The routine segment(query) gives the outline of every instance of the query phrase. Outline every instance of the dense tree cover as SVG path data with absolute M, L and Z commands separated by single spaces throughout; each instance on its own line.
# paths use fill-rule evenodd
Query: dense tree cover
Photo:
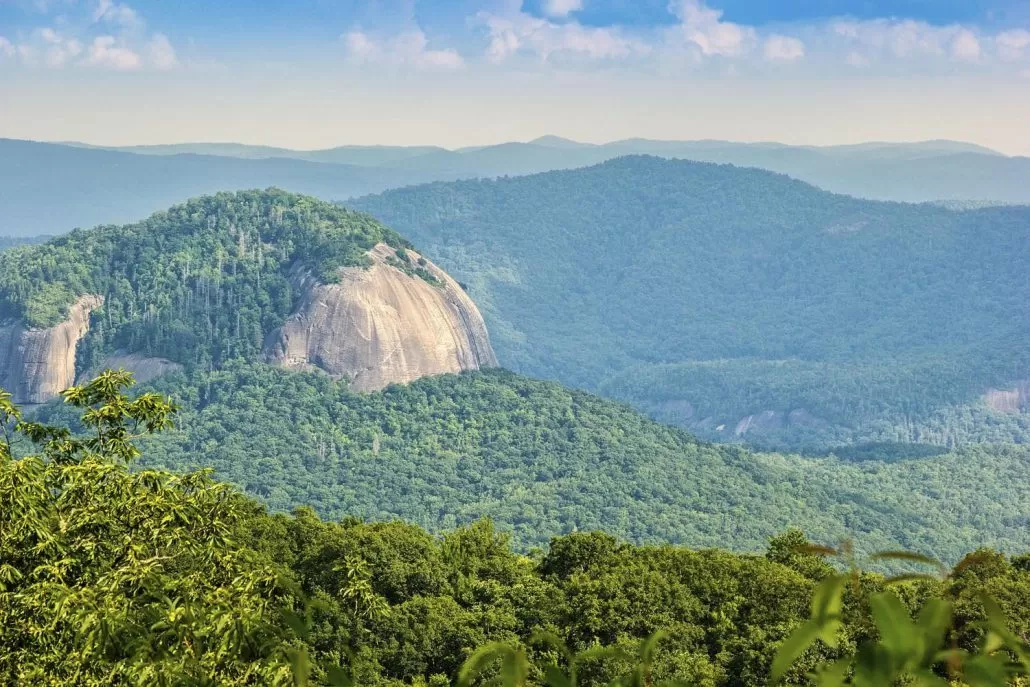
M 1030 357 L 1023 343 L 1030 332 L 1030 286 L 1024 269 L 1030 258 L 1030 207 L 1000 207 L 958 212 L 937 206 L 873 202 L 827 193 L 789 178 L 758 170 L 630 156 L 590 168 L 517 178 L 432 184 L 388 192 L 354 202 L 420 244 L 469 289 L 485 313 L 501 363 L 522 372 L 604 392 L 714 437 L 733 438 L 740 419 L 770 409 L 783 417 L 799 409 L 810 422 L 781 421 L 767 439 L 790 445 L 824 445 L 846 440 L 920 441 L 918 426 L 936 413 L 975 403 L 984 389 L 1027 377 Z M 926 440 L 942 444 L 999 437 L 979 432 L 978 426 L 929 431 Z M 1016 439 L 1026 439 L 1025 425 L 1015 424 Z
M 824 541 L 852 535 L 869 548 L 914 548 L 950 561 L 985 543 L 1011 552 L 1030 548 L 1024 475 L 1030 467 L 1030 450 L 1018 446 L 978 447 L 933 457 L 892 456 L 892 461 L 843 462 L 837 459 L 754 453 L 738 447 L 708 445 L 677 429 L 657 424 L 627 407 L 599 397 L 499 370 L 428 378 L 373 394 L 356 394 L 322 374 L 286 372 L 266 365 L 234 363 L 219 371 L 172 376 L 154 382 L 152 387 L 183 405 L 176 428 L 147 443 L 144 465 L 180 470 L 206 467 L 278 511 L 309 504 L 325 517 L 400 518 L 439 532 L 491 516 L 521 550 L 546 543 L 552 535 L 602 528 L 634 542 L 667 542 L 755 551 L 772 535 L 794 524 Z M 50 422 L 71 420 L 59 404 L 41 410 Z
M 195 199 L 132 225 L 76 231 L 41 245 L 14 248 L 0 254 L 0 316 L 21 318 L 30 326 L 50 326 L 63 319 L 70 304 L 83 293 L 104 296 L 104 306 L 93 315 L 92 325 L 80 351 L 80 368 L 91 369 L 115 348 L 161 356 L 189 365 L 212 366 L 227 358 L 257 355 L 265 334 L 281 324 L 291 310 L 295 296 L 289 278 L 290 269 L 298 265 L 310 269 L 323 280 L 332 280 L 337 267 L 364 264 L 367 250 L 382 240 L 398 248 L 406 245 L 400 237 L 369 218 L 310 198 L 275 190 L 224 194 Z
M 876 573 L 855 573 L 847 585 L 796 529 L 772 538 L 762 554 L 740 555 L 717 549 L 695 550 L 668 545 L 634 546 L 597 531 L 553 538 L 547 550 L 521 556 L 487 520 L 436 537 L 409 523 L 320 520 L 309 508 L 272 516 L 201 473 L 178 476 L 155 470 L 128 471 L 138 434 L 167 426 L 175 408 L 159 396 L 148 393 L 131 400 L 121 394 L 128 377 L 111 372 L 65 394 L 89 431 L 78 439 L 66 429 L 22 421 L 7 397 L 0 398 L 5 437 L 18 432 L 40 445 L 42 453 L 16 460 L 6 442 L 0 452 L 0 637 L 0 681 L 28 685 L 255 685 L 356 684 L 371 687 L 487 684 L 472 678 L 503 645 L 511 657 L 526 656 L 525 679 L 509 673 L 506 685 L 559 684 L 555 670 L 577 672 L 574 685 L 640 687 L 668 679 L 697 687 L 762 685 L 781 671 L 787 684 L 807 684 L 809 671 L 866 644 L 910 653 L 915 632 L 898 634 L 911 612 L 929 616 L 958 651 L 984 646 L 984 615 L 993 621 L 985 650 L 997 664 L 1003 645 L 1020 650 L 1030 629 L 1030 561 L 984 549 L 968 556 L 948 576 L 892 583 Z M 1000 687 L 1005 679 L 969 679 L 977 687 Z M 883 623 L 882 604 L 889 603 L 892 623 Z M 554 669 L 542 674 L 531 668 L 554 663 Z M 946 606 L 954 615 L 944 623 L 939 611 Z M 571 666 L 560 647 L 578 656 Z
M 108 372 L 88 386 L 70 390 L 65 397 L 82 413 L 86 439 L 74 439 L 67 430 L 23 421 L 6 392 L 0 393 L 0 421 L 5 439 L 0 446 L 0 647 L 0 683 L 11 685 L 284 685 L 292 683 L 283 623 L 272 612 L 288 597 L 279 571 L 232 539 L 250 509 L 232 490 L 201 473 L 179 476 L 147 470 L 130 473 L 126 464 L 139 454 L 132 445 L 133 431 L 153 431 L 167 426 L 174 409 L 164 399 L 148 393 L 131 401 L 120 394 L 128 375 Z M 14 461 L 10 442 L 21 434 L 38 444 L 40 453 Z
M 1030 439 L 1030 412 L 1005 413 L 993 411 L 975 396 L 988 385 L 985 377 L 978 385 L 958 375 L 952 362 L 938 357 L 914 363 L 892 365 L 886 362 L 853 364 L 814 363 L 797 360 L 725 360 L 667 364 L 636 365 L 604 381 L 599 393 L 629 401 L 660 421 L 689 427 L 699 434 L 725 440 L 743 437 L 754 446 L 777 448 L 787 446 L 820 448 L 854 442 L 901 443 L 951 447 L 969 443 L 1027 443 Z M 741 418 L 770 409 L 778 409 L 771 422 L 738 435 Z
M 29 244 L 42 243 L 54 237 L 47 235 L 25 237 L 17 236 L 0 236 L 0 250 L 22 245 Z

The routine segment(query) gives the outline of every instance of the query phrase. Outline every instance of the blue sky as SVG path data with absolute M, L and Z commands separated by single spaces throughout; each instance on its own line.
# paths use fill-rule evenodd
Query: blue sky
M 550 132 L 591 141 L 633 136 L 829 143 L 873 139 L 907 140 L 945 137 L 981 142 L 1013 153 L 1030 154 L 1030 0 L 302 0 L 295 2 L 224 0 L 0 0 L 0 136 L 120 143 L 231 139 L 308 148 L 347 143 L 435 143 L 452 146 L 528 138 Z

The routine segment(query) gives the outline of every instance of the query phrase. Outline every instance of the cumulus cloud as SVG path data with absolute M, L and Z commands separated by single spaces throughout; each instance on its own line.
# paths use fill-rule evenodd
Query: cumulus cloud
M 713 58 L 736 63 L 740 69 L 750 60 L 786 63 L 817 55 L 821 60 L 808 60 L 812 65 L 846 64 L 855 67 L 900 64 L 912 60 L 945 64 L 960 62 L 983 65 L 1002 60 L 1014 62 L 1030 57 L 1030 31 L 1019 29 L 993 34 L 973 25 L 934 25 L 924 21 L 902 18 L 856 19 L 844 17 L 777 27 L 752 26 L 727 20 L 715 0 L 669 0 L 668 11 L 679 21 L 667 28 L 618 26 L 584 26 L 568 15 L 583 6 L 583 0 L 544 0 L 544 17 L 523 12 L 519 0 L 508 0 L 499 11 L 478 13 L 479 23 L 487 28 L 488 42 L 483 57 L 493 63 L 502 63 L 518 54 L 533 55 L 545 61 L 555 56 L 577 56 L 592 60 L 622 60 L 647 56 L 671 64 L 686 55 L 692 64 L 703 64 Z
M 108 35 L 95 37 L 90 46 L 84 62 L 89 65 L 109 68 L 122 71 L 139 69 L 143 63 L 139 55 L 131 49 L 118 44 L 118 40 L 114 36 Z
M 92 17 L 94 22 L 98 22 L 102 21 L 107 23 L 116 25 L 126 29 L 134 29 L 142 26 L 142 21 L 136 11 L 127 5 L 118 3 L 111 0 L 98 0 L 94 9 Z
M 148 58 L 151 65 L 160 70 L 169 70 L 174 68 L 178 65 L 178 61 L 176 52 L 168 38 L 163 33 L 155 33 L 150 40 L 147 47 Z
M 687 41 L 693 44 L 706 56 L 715 55 L 729 57 L 739 56 L 747 52 L 755 41 L 757 33 L 754 28 L 722 20 L 723 11 L 709 7 L 700 0 L 674 0 L 669 9 L 680 19 L 682 32 Z
M 1015 29 L 1002 32 L 995 37 L 994 41 L 999 57 L 1006 61 L 1018 61 L 1026 57 L 1030 56 L 1030 31 L 1022 29 Z
M 548 15 L 556 17 L 565 17 L 574 12 L 583 9 L 583 0 L 546 0 L 544 4 L 544 10 Z
M 851 51 L 845 59 L 847 64 L 853 67 L 866 67 L 870 62 L 869 58 L 863 54 L 857 51 Z
M 805 47 L 803 42 L 799 39 L 792 37 L 774 34 L 766 39 L 763 52 L 766 59 L 770 61 L 795 61 L 805 56 Z
M 10 45 L 8 50 L 2 51 L 10 56 L 17 55 L 23 63 L 31 65 L 43 64 L 49 67 L 56 68 L 62 67 L 72 62 L 82 51 L 82 44 L 76 39 L 59 32 L 52 28 L 48 27 L 33 31 L 29 38 L 16 46 Z
M 979 62 L 985 56 L 980 36 L 970 28 L 958 24 L 939 26 L 916 20 L 875 19 L 866 21 L 844 20 L 833 22 L 830 27 L 831 33 L 846 44 L 853 53 L 856 49 L 867 58 L 875 55 L 900 59 L 943 58 L 966 62 Z
M 556 23 L 520 12 L 516 12 L 503 16 L 480 13 L 479 20 L 487 27 L 490 40 L 486 53 L 489 60 L 498 64 L 523 49 L 545 61 L 556 55 L 578 56 L 595 60 L 622 58 L 648 53 L 652 49 L 646 42 L 627 37 L 618 28 L 586 27 L 576 22 Z
M 53 26 L 46 26 L 30 31 L 15 44 L 8 41 L 0 42 L 0 56 L 17 56 L 23 64 L 32 67 L 44 66 L 54 69 L 77 66 L 127 71 L 150 67 L 159 70 L 167 70 L 177 67 L 179 63 L 175 49 L 167 35 L 157 32 L 148 35 L 144 19 L 130 6 L 113 0 L 97 0 L 58 18 Z
M 973 32 L 967 29 L 963 28 L 957 31 L 952 39 L 950 50 L 952 57 L 957 60 L 972 62 L 979 61 L 981 54 L 981 48 L 979 40 Z
M 359 64 L 374 63 L 398 66 L 411 66 L 421 69 L 453 70 L 464 66 L 464 60 L 458 52 L 452 49 L 429 49 L 427 36 L 420 29 L 401 33 L 387 39 L 377 39 L 362 31 L 352 31 L 344 34 L 343 39 L 349 58 Z

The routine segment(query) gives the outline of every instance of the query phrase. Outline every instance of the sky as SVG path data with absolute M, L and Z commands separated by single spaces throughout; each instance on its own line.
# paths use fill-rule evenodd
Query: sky
M 445 0 L 203 0 L 0 0 L 0 137 L 121 145 L 194 141 L 233 141 L 308 149 L 347 144 L 480 145 L 552 134 L 593 142 L 627 138 L 760 140 L 815 145 L 878 140 L 958 139 L 983 144 L 1009 154 L 1030 155 L 1030 0 Z

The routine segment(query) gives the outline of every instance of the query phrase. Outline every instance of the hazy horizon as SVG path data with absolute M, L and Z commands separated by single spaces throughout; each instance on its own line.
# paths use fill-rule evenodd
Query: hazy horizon
M 17 139 L 13 137 L 1 136 L 10 140 L 26 140 L 30 142 L 107 149 L 122 149 L 196 145 L 261 147 L 303 153 L 343 148 L 379 147 L 434 148 L 453 152 L 509 144 L 544 144 L 543 139 L 557 139 L 577 145 L 601 147 L 634 140 L 667 143 L 708 143 L 717 144 L 796 147 L 821 149 L 842 147 L 923 145 L 939 143 L 954 144 L 982 148 L 986 151 L 1010 157 L 1025 157 L 1018 154 L 1009 153 L 974 141 L 948 138 L 887 140 L 847 140 L 833 143 L 809 144 L 767 139 L 746 140 L 719 138 L 651 138 L 644 136 L 629 136 L 611 139 L 589 140 L 563 135 L 546 133 L 532 138 L 514 139 L 503 139 L 485 143 L 465 146 L 449 146 L 432 142 L 401 144 L 385 142 L 344 142 L 315 147 L 290 147 L 262 141 L 230 140 L 161 140 L 154 142 L 112 143 L 100 140 L 50 139 Z
M 766 3 L 755 0 L 370 0 L 342 3 L 309 0 L 283 5 L 235 0 L 214 6 L 194 0 L 166 4 L 153 0 L 10 0 L 0 3 L 0 136 L 22 139 L 80 141 L 108 146 L 160 144 L 185 141 L 237 141 L 306 150 L 345 145 L 437 145 L 454 148 L 556 135 L 592 142 L 638 137 L 669 140 L 775 141 L 797 145 L 831 145 L 870 141 L 960 140 L 1009 154 L 1030 155 L 1030 4 L 1019 0 L 952 0 L 935 4 L 912 0 L 834 0 L 823 3 Z

